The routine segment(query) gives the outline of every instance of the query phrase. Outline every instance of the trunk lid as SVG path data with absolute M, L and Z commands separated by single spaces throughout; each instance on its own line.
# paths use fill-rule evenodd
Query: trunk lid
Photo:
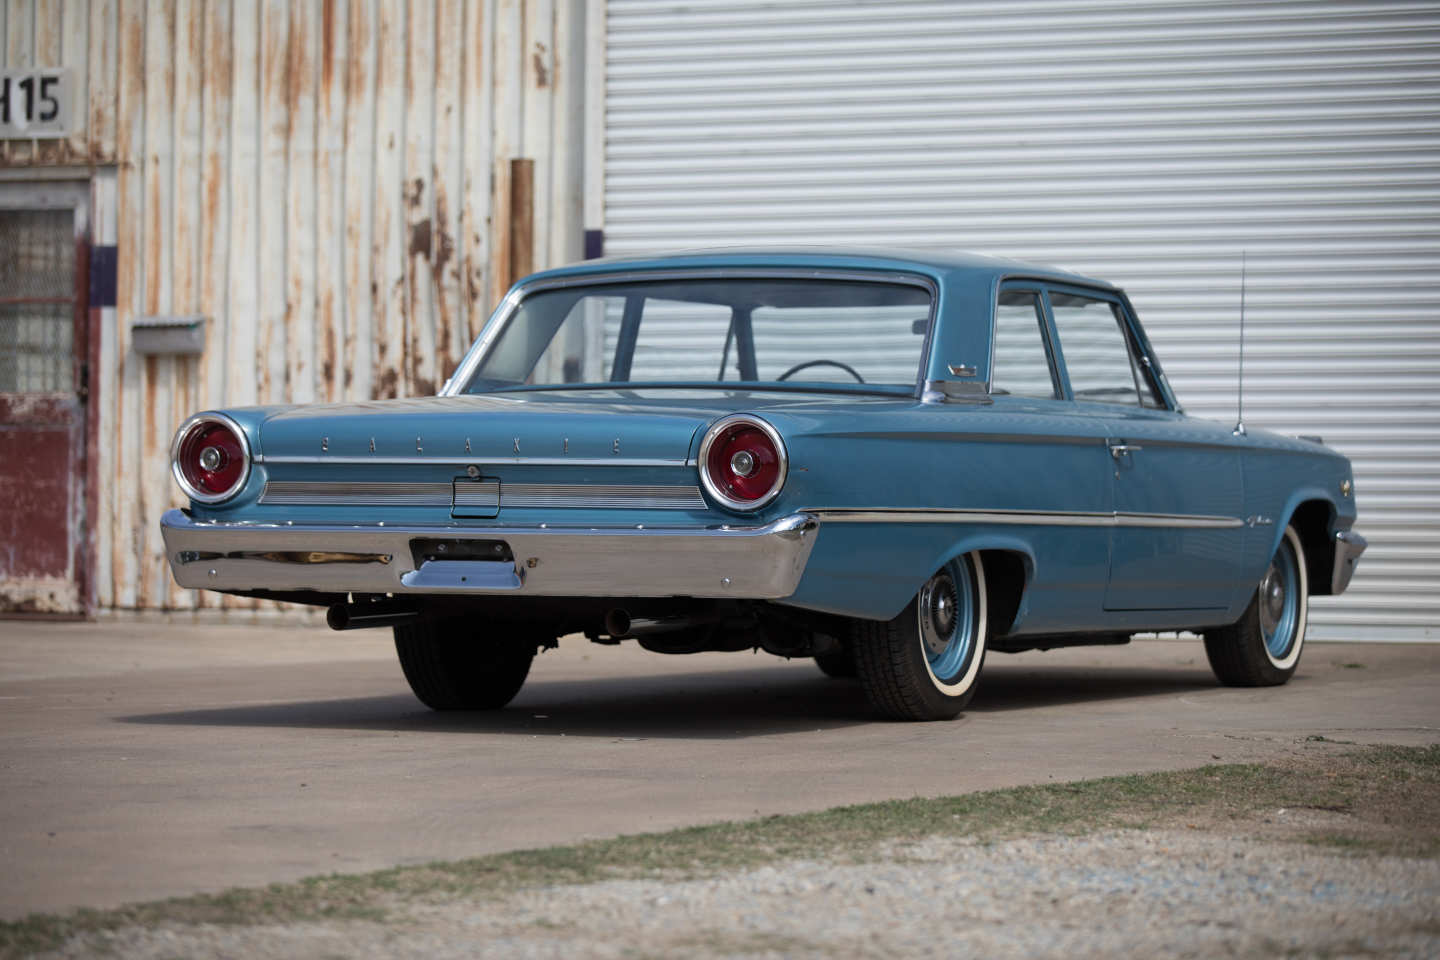
M 328 460 L 339 463 L 366 460 L 474 461 L 478 463 L 622 461 L 660 466 L 686 462 L 696 432 L 716 415 L 716 411 L 673 405 L 658 406 L 627 399 L 515 393 L 457 397 L 440 397 L 304 406 L 268 417 L 259 429 L 259 452 L 269 463 L 297 458 Z

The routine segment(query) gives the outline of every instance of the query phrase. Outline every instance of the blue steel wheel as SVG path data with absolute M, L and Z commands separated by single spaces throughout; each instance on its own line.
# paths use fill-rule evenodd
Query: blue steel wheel
M 1301 656 L 1308 613 L 1308 576 L 1303 544 L 1296 530 L 1288 525 L 1244 612 L 1237 623 L 1205 631 L 1204 636 L 1207 656 L 1217 678 L 1224 684 L 1236 686 L 1258 686 L 1283 684 L 1293 675 Z
M 977 629 L 980 612 L 976 597 L 979 589 L 969 557 L 960 557 L 938 572 L 921 588 L 916 603 L 919 632 L 930 678 L 942 692 L 952 696 L 958 687 L 964 687 L 980 643 Z
M 1298 588 L 1299 570 L 1294 550 L 1288 542 L 1282 541 L 1262 580 L 1257 593 L 1258 609 L 1261 631 L 1267 651 L 1272 661 L 1280 661 L 1287 656 L 1297 640 L 1296 632 L 1299 610 Z
M 980 553 L 974 552 L 952 559 L 923 584 L 912 601 L 895 619 L 885 622 L 854 620 L 851 643 L 856 669 L 872 706 L 884 716 L 904 720 L 952 719 L 960 713 L 974 694 L 985 655 L 988 636 L 986 583 Z

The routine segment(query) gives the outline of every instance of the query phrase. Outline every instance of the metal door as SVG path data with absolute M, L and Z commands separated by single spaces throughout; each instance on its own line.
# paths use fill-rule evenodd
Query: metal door
M 1224 609 L 1234 600 L 1243 549 L 1243 492 L 1239 455 L 1227 426 L 1203 421 L 1185 421 L 1162 411 L 1116 410 L 1107 420 L 1114 480 L 1117 522 L 1112 541 L 1110 578 L 1105 600 L 1107 610 Z
M 0 614 L 83 615 L 86 606 L 85 423 L 87 296 L 86 190 L 83 185 L 0 184 Z

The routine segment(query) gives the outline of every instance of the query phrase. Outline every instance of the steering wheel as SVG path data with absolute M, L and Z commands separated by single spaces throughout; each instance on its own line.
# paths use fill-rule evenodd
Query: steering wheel
M 865 383 L 863 377 L 852 367 L 845 363 L 829 359 L 817 359 L 793 365 L 778 377 L 777 381 L 784 381 L 794 374 L 808 368 L 823 365 L 838 367 L 854 377 L 858 383 Z

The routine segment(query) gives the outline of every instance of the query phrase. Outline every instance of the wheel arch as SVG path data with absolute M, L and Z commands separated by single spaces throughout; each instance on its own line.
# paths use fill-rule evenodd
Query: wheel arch
M 1033 577 L 1033 558 L 1024 552 L 1011 549 L 983 549 L 980 553 L 985 572 L 991 636 L 1003 636 L 1009 633 L 1020 620 L 1028 587 Z
M 986 536 L 982 534 L 965 538 L 953 545 L 933 566 L 933 570 L 938 570 L 955 558 L 973 552 L 978 552 L 984 568 L 990 635 L 1003 637 L 1023 618 L 1027 589 L 1034 579 L 1035 559 L 1031 546 L 1018 538 L 1001 536 Z
M 1304 554 L 1310 595 L 1329 595 L 1335 546 L 1332 531 L 1337 512 L 1334 504 L 1326 498 L 1312 497 L 1297 502 L 1289 512 L 1284 525 L 1280 525 L 1270 552 L 1271 556 L 1278 547 L 1286 525 L 1293 527 L 1300 539 Z

